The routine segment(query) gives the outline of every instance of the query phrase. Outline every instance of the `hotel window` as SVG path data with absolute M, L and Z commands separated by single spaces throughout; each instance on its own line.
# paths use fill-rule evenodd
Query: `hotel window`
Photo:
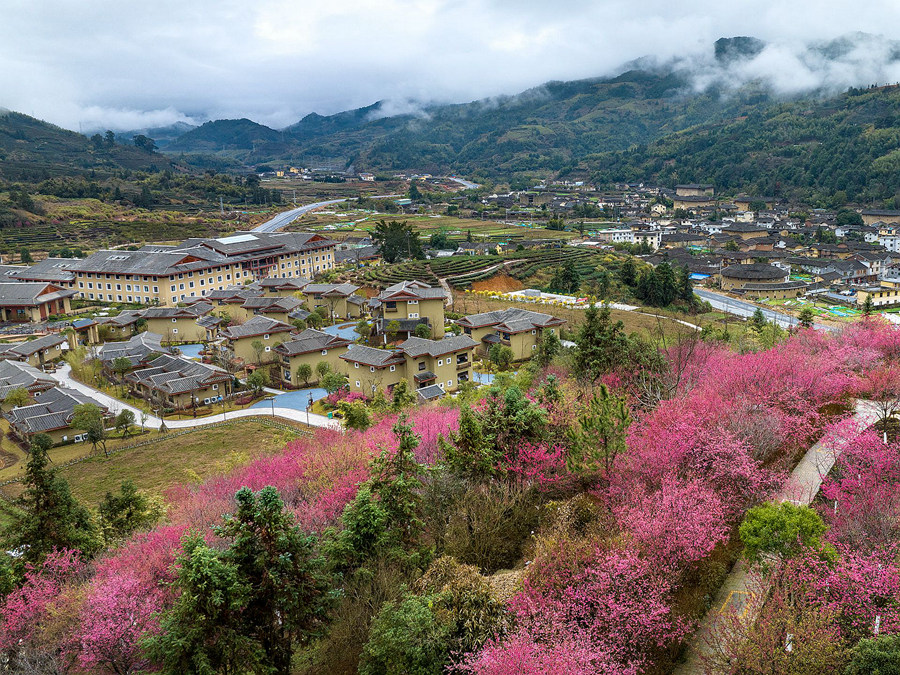
M 393 372 L 396 370 L 396 367 L 393 365 L 390 366 L 390 371 Z
M 327 355 L 327 350 L 322 350 L 321 353 L 323 356 Z
M 370 366 L 370 372 L 374 373 L 375 371 L 375 370 L 374 366 Z

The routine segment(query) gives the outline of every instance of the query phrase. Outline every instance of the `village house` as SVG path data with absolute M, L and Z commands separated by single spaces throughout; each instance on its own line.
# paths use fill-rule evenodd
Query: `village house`
M 48 335 L 32 340 L 5 345 L 0 343 L 0 360 L 12 360 L 24 362 L 36 368 L 43 368 L 61 359 L 69 348 L 67 337 L 58 333 Z
M 478 343 L 482 354 L 487 354 L 493 344 L 502 344 L 512 348 L 514 361 L 526 360 L 533 355 L 541 341 L 545 331 L 557 333 L 560 327 L 565 324 L 565 320 L 545 314 L 518 308 L 510 308 L 505 310 L 497 310 L 480 314 L 468 315 L 456 321 L 466 334 Z
M 65 315 L 71 312 L 71 299 L 77 292 L 58 285 L 45 282 L 12 282 L 4 280 L 0 284 L 0 322 L 32 322 L 36 323 L 45 321 L 51 316 Z
M 675 195 L 679 197 L 712 197 L 714 194 L 714 186 L 711 184 L 680 184 L 675 186 Z
M 0 404 L 12 391 L 23 389 L 31 395 L 48 390 L 56 386 L 57 382 L 29 364 L 17 361 L 5 360 L 0 362 Z
M 302 310 L 305 306 L 303 301 L 295 297 L 267 296 L 249 297 L 240 308 L 244 314 L 240 319 L 248 319 L 254 316 L 259 315 L 287 323 L 291 320 L 291 314 L 296 310 Z
M 23 267 L 13 275 L 16 280 L 22 281 L 41 282 L 50 283 L 64 288 L 71 289 L 75 287 L 75 274 L 71 269 L 78 259 L 64 258 L 52 258 L 48 257 L 29 266 Z
M 304 278 L 281 278 L 271 277 L 260 280 L 253 285 L 261 290 L 265 296 L 289 297 L 296 297 L 312 280 Z
M 55 445 L 86 440 L 86 435 L 79 430 L 72 429 L 70 425 L 77 405 L 89 404 L 97 406 L 108 420 L 108 409 L 99 402 L 75 390 L 56 387 L 48 390 L 35 393 L 35 403 L 6 411 L 3 415 L 10 423 L 10 432 L 28 445 L 34 436 L 41 433 L 48 435 Z
M 215 366 L 178 356 L 161 354 L 149 362 L 146 368 L 135 370 L 124 377 L 132 392 L 154 404 L 165 408 L 184 409 L 217 402 L 231 395 L 233 376 L 224 370 Z
M 294 327 L 289 324 L 262 316 L 255 316 L 243 324 L 232 326 L 220 330 L 221 347 L 226 358 L 230 361 L 245 364 L 256 364 L 261 365 L 276 360 L 276 354 L 272 351 L 276 345 L 289 340 Z
M 100 323 L 94 319 L 77 319 L 72 322 L 72 328 L 75 335 L 75 338 L 79 345 L 90 346 L 96 345 L 100 343 L 99 327 Z
M 409 337 L 413 335 L 417 326 L 423 324 L 428 325 L 432 339 L 440 339 L 444 337 L 445 327 L 444 306 L 446 299 L 446 291 L 440 287 L 433 287 L 421 281 L 403 281 L 388 287 L 376 296 L 371 303 L 374 320 L 374 334 L 384 336 L 385 344 L 387 339 L 387 326 L 396 321 L 399 327 L 396 333 Z
M 198 320 L 209 315 L 213 309 L 213 304 L 198 302 L 185 307 L 157 307 L 149 308 L 140 312 L 141 316 L 146 322 L 146 330 L 163 336 L 163 341 L 168 344 L 177 344 L 202 342 L 208 338 L 208 327 L 198 323 Z
M 126 340 L 139 332 L 144 325 L 144 320 L 140 311 L 134 310 L 126 310 L 113 317 L 106 317 L 101 320 L 98 329 L 98 334 L 101 340 L 105 341 L 114 340 Z
M 113 370 L 113 364 L 116 359 L 123 358 L 129 361 L 131 369 L 146 367 L 157 355 L 171 353 L 170 349 L 162 345 L 163 335 L 147 332 L 142 332 L 123 342 L 109 342 L 104 344 L 98 349 L 97 356 L 107 377 L 117 376 Z
M 318 377 L 316 367 L 321 360 L 329 364 L 334 371 L 341 371 L 343 363 L 338 359 L 354 342 L 344 338 L 313 329 L 306 329 L 288 341 L 275 346 L 274 350 L 280 362 L 282 379 L 287 383 L 298 387 L 302 384 L 297 375 L 297 369 L 302 364 L 308 365 L 311 370 L 311 381 L 315 381 Z
M 213 291 L 225 289 L 236 284 L 261 280 L 268 277 L 305 278 L 333 269 L 335 242 L 315 233 L 289 232 L 285 233 L 244 233 L 216 239 L 189 239 L 176 246 L 148 245 L 137 251 L 103 250 L 76 262 L 71 269 L 76 273 L 77 289 L 81 297 L 103 301 L 134 302 L 172 306 L 190 297 L 207 295 Z
M 409 338 L 396 349 L 387 350 L 357 345 L 339 357 L 347 363 L 350 389 L 370 396 L 380 390 L 389 398 L 394 386 L 404 379 L 419 395 L 421 400 L 434 398 L 437 392 L 429 391 L 435 386 L 439 392 L 451 393 L 457 390 L 461 383 L 468 381 L 472 376 L 471 366 L 476 342 L 467 336 L 448 336 L 440 340 L 429 340 L 421 338 Z
M 306 299 L 307 308 L 311 311 L 315 311 L 319 307 L 325 307 L 328 311 L 330 317 L 334 319 L 357 319 L 362 316 L 366 302 L 362 296 L 356 294 L 360 287 L 347 283 L 340 284 L 308 284 L 302 291 Z

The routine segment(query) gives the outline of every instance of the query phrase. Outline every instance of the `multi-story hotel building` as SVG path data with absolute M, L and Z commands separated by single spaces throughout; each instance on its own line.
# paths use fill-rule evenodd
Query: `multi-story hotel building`
M 67 269 L 75 274 L 74 287 L 82 298 L 104 301 L 172 305 L 192 297 L 203 297 L 215 290 L 269 278 L 313 277 L 334 267 L 335 242 L 318 234 L 305 232 L 285 233 L 244 233 L 217 239 L 195 238 L 178 245 L 148 245 L 136 251 L 103 250 L 73 264 Z

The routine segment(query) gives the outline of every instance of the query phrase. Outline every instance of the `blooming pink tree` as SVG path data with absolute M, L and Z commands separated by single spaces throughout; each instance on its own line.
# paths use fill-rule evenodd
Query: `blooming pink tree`
M 697 480 L 683 481 L 673 477 L 665 477 L 659 490 L 639 495 L 632 503 L 621 508 L 618 514 L 622 527 L 630 532 L 638 545 L 651 561 L 674 570 L 703 559 L 720 543 L 727 539 L 728 529 L 721 501 L 717 494 Z

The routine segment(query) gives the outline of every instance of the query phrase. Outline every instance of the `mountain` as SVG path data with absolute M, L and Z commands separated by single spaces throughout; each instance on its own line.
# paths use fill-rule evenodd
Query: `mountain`
M 747 115 L 698 126 L 624 152 L 601 153 L 584 158 L 579 167 L 599 181 L 643 180 L 670 185 L 679 182 L 709 182 L 726 191 L 770 195 L 826 204 L 829 200 L 842 204 L 848 200 L 866 203 L 887 202 L 891 208 L 900 207 L 900 85 L 851 90 L 834 98 L 784 102 L 761 107 Z
M 900 66 L 900 42 L 855 32 L 831 41 L 799 45 L 772 45 L 750 36 L 720 38 L 706 54 L 681 57 L 662 63 L 647 57 L 630 62 L 618 76 L 567 82 L 550 82 L 513 96 L 501 96 L 460 104 L 394 105 L 383 100 L 366 107 L 327 116 L 313 113 L 279 132 L 247 120 L 218 120 L 180 136 L 165 150 L 186 153 L 213 153 L 249 165 L 276 162 L 354 166 L 374 171 L 410 169 L 434 172 L 450 171 L 500 176 L 533 172 L 543 174 L 574 171 L 592 156 L 640 147 L 696 127 L 722 124 L 792 101 L 817 102 L 846 90 L 851 77 L 864 83 L 887 80 Z M 405 110 L 402 114 L 390 114 L 393 109 Z
M 90 172 L 101 173 L 126 169 L 137 170 L 176 168 L 176 164 L 171 158 L 155 153 L 150 153 L 129 145 L 96 143 L 87 137 L 23 114 L 9 111 L 0 111 L 0 178 L 12 181 L 35 181 L 58 175 L 84 174 Z
M 192 130 L 197 128 L 197 126 L 183 122 L 177 122 L 170 125 L 159 127 L 149 127 L 116 133 L 116 137 L 117 141 L 123 144 L 129 144 L 136 135 L 143 135 L 153 139 L 159 148 L 163 148 L 179 137 Z
M 207 122 L 185 133 L 169 143 L 166 149 L 169 152 L 180 152 L 222 154 L 237 154 L 255 151 L 276 155 L 286 146 L 283 133 L 245 118 L 235 120 L 219 120 Z

